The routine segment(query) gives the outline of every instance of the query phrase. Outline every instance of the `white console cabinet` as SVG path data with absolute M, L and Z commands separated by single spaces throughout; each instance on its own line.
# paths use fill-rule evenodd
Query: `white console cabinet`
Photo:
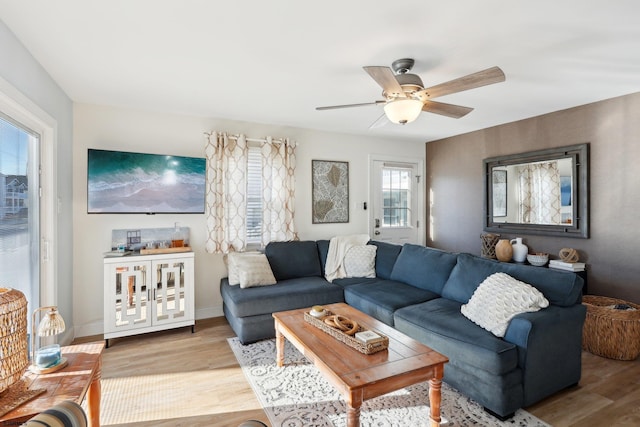
M 126 336 L 187 326 L 191 326 L 193 333 L 195 324 L 194 303 L 194 252 L 145 255 L 134 255 L 104 259 L 104 337 L 108 347 L 109 339 Z

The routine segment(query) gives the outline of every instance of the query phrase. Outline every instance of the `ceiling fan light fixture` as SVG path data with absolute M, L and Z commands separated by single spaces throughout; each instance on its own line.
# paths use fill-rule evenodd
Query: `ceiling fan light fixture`
M 423 104 L 420 100 L 409 98 L 400 98 L 387 102 L 384 108 L 385 114 L 390 121 L 397 124 L 404 124 L 409 123 L 417 119 L 422 110 Z

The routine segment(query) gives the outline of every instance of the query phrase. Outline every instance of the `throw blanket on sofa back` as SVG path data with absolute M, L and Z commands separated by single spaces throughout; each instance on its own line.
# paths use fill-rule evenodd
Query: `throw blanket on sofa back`
M 338 236 L 331 238 L 327 255 L 325 266 L 325 277 L 327 281 L 331 282 L 335 279 L 339 278 L 343 278 L 347 276 L 344 266 L 344 259 L 349 249 L 350 249 L 354 246 L 361 246 L 366 244 L 369 240 L 369 236 L 365 234 L 356 234 L 358 235 Z

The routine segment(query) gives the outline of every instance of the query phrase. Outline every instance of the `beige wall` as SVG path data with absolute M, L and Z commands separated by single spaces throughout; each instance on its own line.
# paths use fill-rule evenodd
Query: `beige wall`
M 479 254 L 481 247 L 480 236 L 483 232 L 483 179 L 482 162 L 483 158 L 588 142 L 590 143 L 590 239 L 561 238 L 540 236 L 503 234 L 505 238 L 522 237 L 531 251 L 555 254 L 563 247 L 576 248 L 588 266 L 589 293 L 614 297 L 640 303 L 640 264 L 637 258 L 640 233 L 640 93 L 616 98 L 432 142 L 426 143 L 427 209 L 432 231 L 428 231 L 427 244 L 447 250 Z
M 219 280 L 226 275 L 226 268 L 221 255 L 207 254 L 204 249 L 205 215 L 88 215 L 86 197 L 87 149 L 92 148 L 193 156 L 204 156 L 204 133 L 213 130 L 242 133 L 255 138 L 267 136 L 288 137 L 298 143 L 297 152 L 295 222 L 300 238 L 308 240 L 327 239 L 337 234 L 366 233 L 368 226 L 368 211 L 364 211 L 362 202 L 368 201 L 369 154 L 394 157 L 401 156 L 416 159 L 424 159 L 424 148 L 421 142 L 410 142 L 362 136 L 356 136 L 218 119 L 157 113 L 75 103 L 73 113 L 73 225 L 74 229 L 73 278 L 74 313 L 77 336 L 100 334 L 103 329 L 103 252 L 110 250 L 111 229 L 170 227 L 176 222 L 191 229 L 191 244 L 195 252 L 196 319 L 222 315 L 222 305 L 219 290 Z M 345 224 L 311 224 L 311 163 L 312 159 L 349 161 L 350 186 L 350 222 Z

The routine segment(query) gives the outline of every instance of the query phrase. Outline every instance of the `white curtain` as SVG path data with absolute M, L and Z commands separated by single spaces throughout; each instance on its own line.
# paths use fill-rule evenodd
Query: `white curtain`
M 519 219 L 521 223 L 554 224 L 559 224 L 561 219 L 560 177 L 557 162 L 550 162 L 538 163 L 525 165 L 517 168 L 519 185 Z
M 206 206 L 207 237 L 205 247 L 208 253 L 226 253 L 236 251 L 244 251 L 246 247 L 246 226 L 248 138 L 244 135 L 229 135 L 224 132 L 212 132 L 206 134 L 207 181 Z M 263 214 L 261 241 L 263 246 L 273 240 L 291 240 L 297 238 L 294 226 L 294 192 L 295 144 L 287 139 L 274 141 L 271 136 L 263 140 L 249 140 L 259 144 L 262 156 L 263 192 L 262 196 Z
M 286 138 L 280 141 L 275 142 L 271 137 L 267 137 L 265 142 L 261 143 L 263 190 L 263 210 L 262 247 L 271 241 L 284 241 L 297 239 L 294 224 L 295 184 L 294 176 L 295 168 L 295 143 Z

